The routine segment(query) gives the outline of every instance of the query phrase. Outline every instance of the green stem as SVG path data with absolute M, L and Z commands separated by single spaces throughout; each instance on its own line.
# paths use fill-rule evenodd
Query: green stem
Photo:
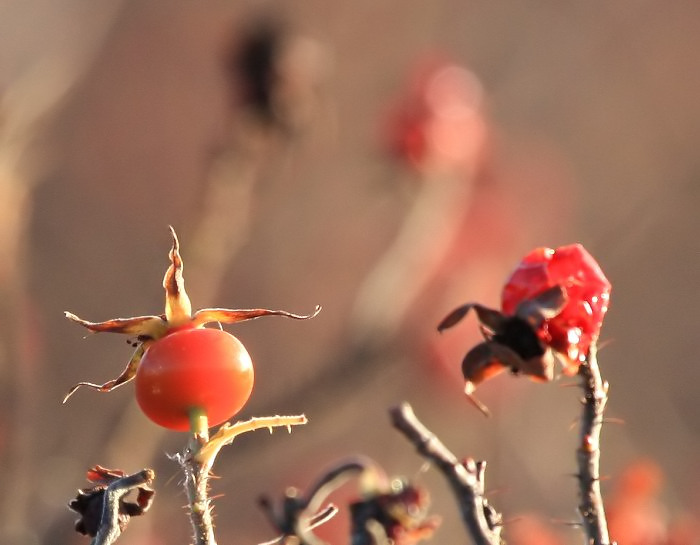
M 189 411 L 190 429 L 192 435 L 192 439 L 201 446 L 207 443 L 209 439 L 209 430 L 207 412 L 197 406 Z

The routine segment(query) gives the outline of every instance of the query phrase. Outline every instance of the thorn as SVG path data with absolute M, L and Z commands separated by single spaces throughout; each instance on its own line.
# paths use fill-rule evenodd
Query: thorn
M 492 416 L 487 406 L 478 400 L 473 394 L 475 389 L 475 385 L 471 382 L 467 381 L 465 385 L 465 395 L 473 405 L 487 417 Z
M 485 491 L 485 496 L 492 497 L 510 493 L 510 489 L 506 487 L 498 487 L 500 488 L 495 488 L 491 489 L 486 492 Z
M 519 516 L 518 516 L 503 520 L 498 524 L 496 525 L 503 527 L 510 524 L 517 523 L 523 520 L 523 517 Z
M 473 395 L 467 394 L 467 396 L 469 400 L 484 416 L 488 417 L 492 416 L 487 406 L 485 405 L 474 397 Z
M 627 423 L 624 419 L 612 417 L 608 417 L 610 418 L 604 418 L 602 423 L 606 423 L 624 425 Z
M 429 460 L 425 460 L 427 461 L 423 462 L 416 473 L 418 475 L 425 473 L 426 473 L 431 469 L 432 465 L 432 464 Z
M 604 349 L 611 344 L 615 342 L 615 339 L 605 339 L 607 340 L 597 343 L 597 350 L 599 351 L 602 349 Z
M 574 528 L 580 528 L 583 526 L 581 522 L 575 521 L 570 521 L 559 519 L 549 519 L 552 524 L 568 526 Z

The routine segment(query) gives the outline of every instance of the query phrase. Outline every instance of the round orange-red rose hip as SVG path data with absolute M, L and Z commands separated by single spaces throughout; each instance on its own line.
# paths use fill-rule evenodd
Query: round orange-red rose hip
M 191 328 L 172 332 L 154 342 L 145 352 L 137 371 L 135 379 L 136 400 L 146 416 L 159 425 L 175 431 L 188 431 L 190 427 L 190 417 L 193 411 L 207 414 L 208 426 L 215 426 L 229 419 L 241 410 L 251 395 L 254 381 L 254 371 L 250 356 L 240 341 L 232 335 L 219 329 Z

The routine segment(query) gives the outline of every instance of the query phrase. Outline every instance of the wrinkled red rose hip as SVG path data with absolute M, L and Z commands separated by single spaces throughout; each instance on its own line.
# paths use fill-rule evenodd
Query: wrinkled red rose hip
M 506 283 L 502 292 L 502 310 L 504 314 L 513 314 L 521 302 L 530 299 L 550 288 L 558 285 L 565 290 L 567 301 L 561 312 L 554 317 L 544 320 L 537 332 L 542 342 L 566 358 L 565 372 L 573 374 L 588 353 L 590 346 L 598 337 L 604 316 L 608 308 L 611 285 L 596 261 L 581 244 L 573 244 L 556 248 L 537 248 L 523 258 Z

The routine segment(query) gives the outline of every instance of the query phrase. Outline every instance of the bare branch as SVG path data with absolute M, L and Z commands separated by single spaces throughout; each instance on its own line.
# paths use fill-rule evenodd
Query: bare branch
M 468 459 L 463 463 L 428 429 L 419 421 L 408 403 L 404 403 L 391 409 L 390 414 L 394 427 L 404 434 L 409 441 L 414 444 L 420 454 L 435 464 L 445 477 L 452 488 L 457 499 L 464 523 L 475 544 L 480 545 L 501 545 L 501 515 L 488 502 L 484 496 L 485 487 L 484 482 L 486 461 L 476 462 L 472 459 Z
M 193 415 L 191 430 L 190 444 L 184 453 L 173 457 L 181 466 L 185 475 L 185 487 L 188 497 L 190 509 L 190 517 L 194 533 L 195 545 L 216 545 L 212 519 L 212 503 L 209 493 L 208 484 L 210 471 L 221 448 L 230 443 L 240 434 L 263 428 L 271 430 L 276 427 L 283 427 L 291 431 L 292 426 L 305 424 L 307 420 L 305 416 L 281 416 L 254 418 L 247 421 L 233 424 L 225 424 L 210 438 L 208 432 L 207 422 L 204 415 Z

